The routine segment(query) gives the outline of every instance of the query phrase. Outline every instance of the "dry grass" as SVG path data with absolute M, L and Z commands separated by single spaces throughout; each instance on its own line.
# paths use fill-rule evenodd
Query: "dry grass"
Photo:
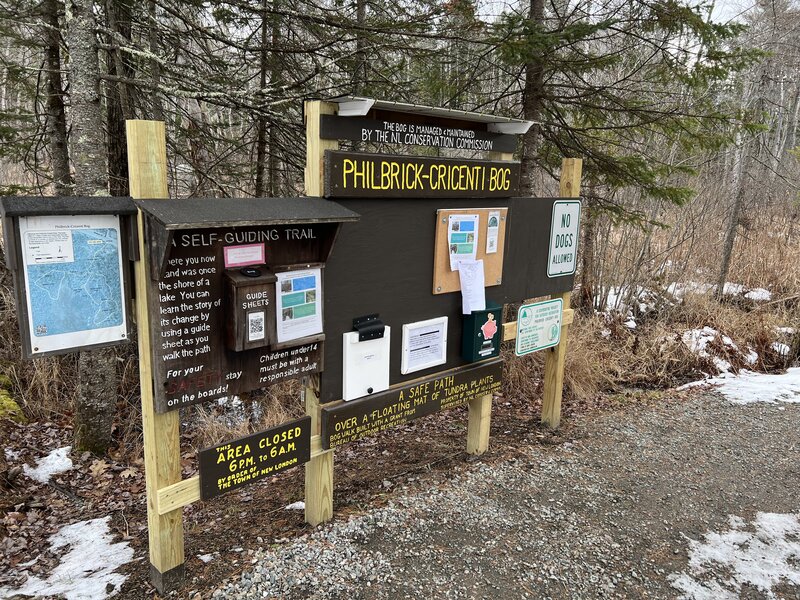
M 197 450 L 272 427 L 293 419 L 303 416 L 305 412 L 300 400 L 301 386 L 299 381 L 286 381 L 247 395 L 243 395 L 241 402 L 229 402 L 222 405 L 198 405 L 187 410 L 195 412 L 191 420 L 193 436 L 192 444 Z

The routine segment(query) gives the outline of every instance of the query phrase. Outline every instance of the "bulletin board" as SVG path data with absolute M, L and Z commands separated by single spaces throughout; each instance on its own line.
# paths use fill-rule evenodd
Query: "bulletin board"
M 473 208 L 441 209 L 437 211 L 436 220 L 433 277 L 433 294 L 442 294 L 460 291 L 460 282 L 458 270 L 451 270 L 449 228 L 450 215 L 478 215 L 476 251 L 475 260 L 484 260 L 484 274 L 485 288 L 502 284 L 506 229 L 509 216 L 507 207 L 492 207 L 490 208 Z M 499 221 L 496 234 L 495 252 L 487 253 L 487 242 L 490 213 L 499 213 Z
M 548 249 L 555 198 L 451 199 L 397 199 L 352 198 L 338 200 L 339 204 L 361 216 L 358 222 L 343 224 L 334 251 L 326 263 L 324 286 L 324 304 L 326 343 L 324 347 L 324 372 L 321 378 L 320 402 L 328 403 L 342 399 L 343 334 L 353 330 L 353 318 L 378 313 L 383 323 L 392 327 L 390 350 L 390 386 L 403 383 L 467 364 L 461 356 L 462 302 L 458 287 L 450 293 L 431 294 L 436 227 L 434 220 L 440 210 L 470 214 L 484 209 L 493 210 L 508 209 L 505 236 L 498 250 L 502 251 L 504 278 L 501 284 L 486 289 L 486 301 L 505 305 L 544 295 L 561 293 L 572 289 L 574 275 L 551 278 L 547 276 Z M 403 375 L 402 370 L 402 325 L 448 316 L 446 364 Z

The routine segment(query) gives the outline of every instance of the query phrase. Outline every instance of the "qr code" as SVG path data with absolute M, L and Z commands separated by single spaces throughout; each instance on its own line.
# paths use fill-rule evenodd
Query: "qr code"
M 248 313 L 248 341 L 262 340 L 265 336 L 265 312 Z

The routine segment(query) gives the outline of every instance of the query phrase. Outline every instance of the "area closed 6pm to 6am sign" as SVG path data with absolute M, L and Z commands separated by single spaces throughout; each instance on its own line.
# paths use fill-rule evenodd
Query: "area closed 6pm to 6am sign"
M 547 272 L 548 277 L 556 277 L 574 274 L 576 270 L 578 238 L 581 204 L 579 200 L 572 201 L 556 201 L 553 206 L 552 220 Z

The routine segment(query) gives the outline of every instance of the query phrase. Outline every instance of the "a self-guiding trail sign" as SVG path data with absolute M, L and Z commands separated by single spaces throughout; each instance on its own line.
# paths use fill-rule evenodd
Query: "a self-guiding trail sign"
M 555 346 L 560 342 L 563 304 L 561 298 L 547 301 L 522 305 L 518 311 L 515 353 L 520 356 Z
M 556 277 L 574 274 L 576 270 L 577 258 L 578 235 L 580 220 L 581 204 L 580 200 L 558 201 L 553 204 L 552 221 L 547 273 L 549 277 Z

